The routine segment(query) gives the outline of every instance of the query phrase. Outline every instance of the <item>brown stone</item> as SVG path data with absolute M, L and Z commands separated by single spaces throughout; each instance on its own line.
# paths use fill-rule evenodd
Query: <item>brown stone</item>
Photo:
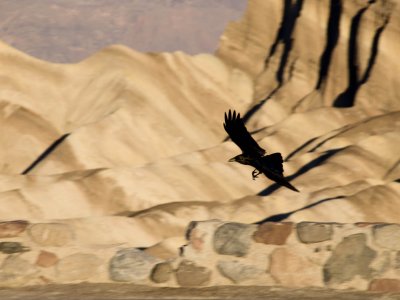
M 163 283 L 169 281 L 172 276 L 173 270 L 172 265 L 168 262 L 164 262 L 157 264 L 153 269 L 150 277 L 152 281 L 154 281 L 156 283 Z
M 210 280 L 211 276 L 211 270 L 207 269 L 206 267 L 198 266 L 193 262 L 188 260 L 183 260 L 180 264 L 176 272 L 176 278 L 179 285 L 184 287 L 195 286 L 203 286 L 208 284 Z
M 400 279 L 399 279 L 380 278 L 382 279 L 376 279 L 372 280 L 369 286 L 369 291 L 380 292 L 400 292 Z
M 279 284 L 289 287 L 299 287 L 316 286 L 323 287 L 323 281 L 321 267 L 301 256 L 295 251 L 289 250 L 285 248 L 278 248 L 272 252 L 271 257 L 270 274 Z
M 26 228 L 29 224 L 29 222 L 24 220 L 14 220 L 16 221 L 0 222 L 0 238 L 17 237 L 20 233 L 24 232 Z
M 277 223 L 266 222 L 268 223 L 261 224 L 254 234 L 253 237 L 255 242 L 267 244 L 277 245 L 281 245 L 285 244 L 287 239 L 291 233 L 293 227 L 293 223 L 289 222 Z
M 54 265 L 58 262 L 58 258 L 54 253 L 42 250 L 39 254 L 37 259 L 36 261 L 36 265 L 45 268 L 50 267 Z

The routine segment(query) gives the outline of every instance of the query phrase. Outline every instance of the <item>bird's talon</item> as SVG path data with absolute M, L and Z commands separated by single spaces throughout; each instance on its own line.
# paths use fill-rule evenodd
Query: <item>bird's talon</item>
M 252 173 L 252 179 L 254 180 L 259 177 L 257 176 L 262 172 L 257 171 L 259 170 L 254 170 Z

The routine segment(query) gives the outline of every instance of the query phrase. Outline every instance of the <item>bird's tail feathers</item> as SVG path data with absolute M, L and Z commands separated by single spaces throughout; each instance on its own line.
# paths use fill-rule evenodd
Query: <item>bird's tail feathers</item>
M 287 181 L 286 180 L 281 182 L 280 183 L 280 184 L 292 190 L 292 191 L 299 192 L 299 190 L 292 185 Z

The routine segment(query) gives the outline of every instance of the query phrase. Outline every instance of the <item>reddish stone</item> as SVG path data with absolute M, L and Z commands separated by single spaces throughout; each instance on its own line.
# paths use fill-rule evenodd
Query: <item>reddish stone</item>
M 196 228 L 192 230 L 190 236 L 190 242 L 193 248 L 199 251 L 202 251 L 204 246 L 204 233 L 202 234 L 200 234 Z
M 400 279 L 395 279 L 383 278 L 381 279 L 376 279 L 372 280 L 369 286 L 369 291 L 380 292 L 400 292 Z
M 320 266 L 310 261 L 300 253 L 298 251 L 290 250 L 285 247 L 275 249 L 271 254 L 270 274 L 278 283 L 286 287 L 305 287 L 316 286 L 321 287 L 324 285 Z
M 24 220 L 16 220 L 14 221 L 0 222 L 0 238 L 17 237 L 20 233 L 24 232 L 26 228 L 29 224 L 29 222 Z
M 53 253 L 45 251 L 42 250 L 39 254 L 35 265 L 46 268 L 55 265 L 58 261 L 58 257 Z
M 259 226 L 259 228 L 254 232 L 253 238 L 255 242 L 267 244 L 277 245 L 281 245 L 285 244 L 287 239 L 291 233 L 293 228 L 293 223 L 290 222 L 274 223 L 267 222 Z

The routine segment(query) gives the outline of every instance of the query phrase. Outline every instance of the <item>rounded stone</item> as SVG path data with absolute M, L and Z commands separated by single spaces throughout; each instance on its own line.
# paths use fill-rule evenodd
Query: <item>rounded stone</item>
M 54 253 L 42 250 L 39 254 L 36 261 L 36 265 L 41 267 L 46 268 L 53 266 L 58 262 L 58 258 Z
M 214 234 L 214 247 L 215 251 L 219 254 L 228 255 L 232 255 L 240 257 L 245 256 L 248 252 L 252 239 L 252 235 L 255 229 L 255 226 L 238 223 L 227 223 L 219 227 L 218 227 Z
M 153 269 L 151 273 L 151 280 L 156 283 L 162 283 L 166 282 L 170 280 L 173 272 L 173 269 L 170 263 L 168 262 L 164 262 L 162 263 L 158 263 Z
M 268 223 L 261 224 L 255 232 L 253 238 L 255 242 L 260 243 L 275 245 L 284 245 L 287 239 L 290 235 L 292 231 L 293 224 L 289 222 L 276 223 L 270 222 L 266 222 Z
M 381 224 L 374 226 L 373 231 L 374 241 L 378 246 L 389 249 L 394 250 L 400 250 L 400 225 L 398 224 Z
M 390 292 L 394 293 L 400 292 L 400 279 L 384 278 L 378 278 L 380 279 L 376 279 L 372 280 L 369 286 L 369 291 L 390 293 Z
M 0 222 L 0 238 L 3 238 L 16 237 L 23 232 L 24 232 L 29 223 L 28 221 L 20 220 L 14 220 L 16 221 Z
M 397 251 L 396 254 L 394 264 L 395 270 L 396 268 L 399 272 L 400 270 L 400 251 Z
M 80 253 L 76 253 L 63 258 L 57 263 L 56 268 L 57 279 L 62 282 L 81 281 L 88 279 L 97 273 L 98 269 L 102 265 L 102 260 L 93 254 Z
M 70 243 L 74 239 L 74 235 L 73 231 L 69 225 L 60 223 L 39 223 L 31 226 L 28 230 L 28 232 L 32 240 L 37 244 L 41 246 L 52 246 L 59 247 L 64 246 Z
M 126 282 L 130 282 L 141 281 L 149 278 L 154 266 L 161 261 L 161 260 L 150 255 L 136 248 L 126 248 L 118 251 L 111 260 L 109 268 L 110 278 L 115 281 Z
M 275 280 L 281 285 L 289 287 L 302 287 L 313 286 L 322 287 L 323 283 L 321 267 L 302 256 L 298 252 L 284 248 L 277 248 L 271 253 L 270 273 Z
M 11 254 L 15 253 L 26 252 L 30 250 L 30 248 L 28 247 L 23 246 L 20 242 L 0 242 L 0 252 L 2 252 L 6 254 Z
M 266 271 L 260 269 L 255 266 L 249 265 L 244 264 L 238 261 L 220 261 L 217 263 L 217 267 L 221 274 L 229 279 L 235 283 L 240 283 L 244 281 L 249 280 L 256 278 L 262 274 L 266 273 Z
M 371 277 L 373 270 L 370 266 L 371 263 L 377 255 L 375 251 L 370 248 L 366 245 L 366 236 L 363 232 L 345 237 L 336 247 L 333 251 L 331 256 L 326 263 L 323 268 L 324 281 L 329 284 L 332 283 L 343 283 L 351 280 L 357 275 L 363 278 L 369 279 Z
M 301 242 L 306 243 L 314 243 L 326 241 L 331 240 L 333 232 L 332 224 L 308 222 L 302 222 L 297 224 L 296 228 L 298 237 Z
M 194 262 L 188 260 L 184 260 L 180 263 L 176 273 L 176 278 L 179 285 L 183 287 L 206 286 L 210 281 L 211 275 L 211 271 L 205 267 L 201 266 L 197 266 Z
M 1 283 L 8 283 L 13 284 L 17 283 L 19 284 L 23 284 L 31 279 L 36 276 L 38 271 L 36 267 L 31 264 L 26 260 L 22 258 L 18 255 L 10 255 L 5 258 L 1 266 L 0 281 L 5 281 Z

